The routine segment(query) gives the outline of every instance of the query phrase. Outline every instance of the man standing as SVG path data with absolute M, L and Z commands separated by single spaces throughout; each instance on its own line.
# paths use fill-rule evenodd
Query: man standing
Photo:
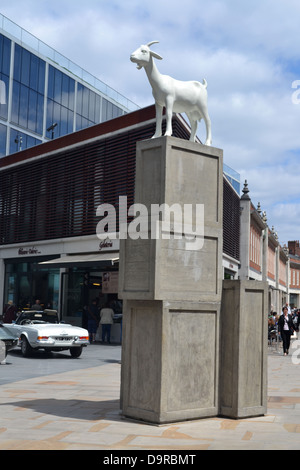
M 100 313 L 100 323 L 102 327 L 102 341 L 104 344 L 105 340 L 106 335 L 108 344 L 110 344 L 111 326 L 113 324 L 114 312 L 109 306 L 108 302 L 101 310 Z

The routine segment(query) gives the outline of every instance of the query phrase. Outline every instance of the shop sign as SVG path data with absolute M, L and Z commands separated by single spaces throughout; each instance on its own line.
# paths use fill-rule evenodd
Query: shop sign
M 101 242 L 99 244 L 99 251 L 101 251 L 103 249 L 108 248 L 112 248 L 113 246 L 113 244 L 112 239 L 111 241 L 109 237 L 105 238 L 107 239 L 101 240 Z
M 102 278 L 102 293 L 108 294 L 111 293 L 118 293 L 118 272 L 104 272 Z
M 19 248 L 18 253 L 18 255 L 32 255 L 41 254 L 41 252 L 36 247 L 32 246 L 33 247 L 25 248 Z

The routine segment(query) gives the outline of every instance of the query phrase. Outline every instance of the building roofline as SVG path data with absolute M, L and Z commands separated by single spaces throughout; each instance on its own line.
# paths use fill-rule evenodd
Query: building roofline
M 76 145 L 83 145 L 89 141 L 99 138 L 99 137 L 121 131 L 133 126 L 146 123 L 148 121 L 155 120 L 155 106 L 151 104 L 151 106 L 144 108 L 92 126 L 43 143 L 15 153 L 11 154 L 0 159 L 0 170 L 14 165 L 23 163 L 31 159 L 43 156 L 50 153 L 69 147 Z

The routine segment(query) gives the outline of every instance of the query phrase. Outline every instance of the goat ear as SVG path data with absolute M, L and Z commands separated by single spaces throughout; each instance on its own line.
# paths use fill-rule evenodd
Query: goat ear
M 152 51 L 150 51 L 150 54 L 155 58 L 159 60 L 160 60 L 164 59 L 158 54 Z

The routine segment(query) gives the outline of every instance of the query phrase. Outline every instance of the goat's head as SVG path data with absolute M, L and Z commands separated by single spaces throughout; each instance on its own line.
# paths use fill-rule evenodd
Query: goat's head
M 137 68 L 140 69 L 143 67 L 147 66 L 151 60 L 151 56 L 157 59 L 162 60 L 162 57 L 158 54 L 150 50 L 150 46 L 155 43 L 157 43 L 160 41 L 152 41 L 146 45 L 142 45 L 135 51 L 131 54 L 130 59 L 133 62 L 137 64 Z

